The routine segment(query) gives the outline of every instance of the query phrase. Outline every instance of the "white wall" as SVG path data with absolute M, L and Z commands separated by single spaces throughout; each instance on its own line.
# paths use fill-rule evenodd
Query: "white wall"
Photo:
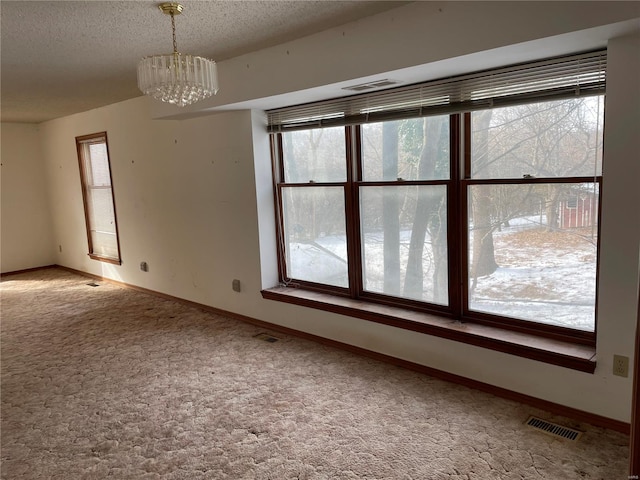
M 157 102 L 151 107 L 154 118 L 176 118 L 211 108 L 226 108 L 230 105 L 252 105 L 262 108 L 304 103 L 326 95 L 330 98 L 348 94 L 341 87 L 375 79 L 388 78 L 415 82 L 578 51 L 594 49 L 606 45 L 606 40 L 637 23 L 640 16 L 640 5 L 636 2 L 593 1 L 511 2 L 418 1 L 383 13 L 276 46 L 219 62 L 220 90 L 216 96 L 183 109 Z M 271 97 L 268 102 L 255 100 Z
M 608 43 L 608 60 L 604 147 L 605 151 L 604 180 L 602 199 L 602 224 L 598 310 L 597 368 L 594 374 L 588 374 L 459 343 L 336 315 L 324 314 L 297 306 L 282 306 L 275 312 L 264 309 L 262 317 L 274 322 L 411 361 L 515 391 L 607 417 L 628 422 L 630 418 L 632 374 L 627 378 L 612 376 L 612 354 L 619 354 L 633 359 L 637 309 L 638 273 L 640 238 L 640 190 L 636 184 L 640 174 L 640 88 L 640 35 L 612 38 Z M 254 140 L 265 135 L 257 126 L 254 131 Z
M 240 278 L 244 292 L 258 292 L 261 286 L 259 259 L 252 139 L 252 116 L 250 111 L 234 112 L 178 122 L 151 120 L 148 109 L 149 99 L 143 97 L 41 124 L 55 226 L 55 240 L 64 250 L 56 253 L 56 263 L 224 309 L 238 311 L 243 293 L 231 293 L 231 280 Z M 88 258 L 78 166 L 75 149 L 75 136 L 107 130 L 122 261 L 121 267 Z M 143 272 L 138 268 L 141 261 L 148 262 L 149 272 Z
M 640 122 L 637 85 L 638 39 L 623 38 L 610 41 L 605 143 L 606 154 L 601 253 L 598 340 L 598 367 L 593 375 L 379 324 L 261 299 L 260 289 L 275 282 L 275 252 L 268 144 L 261 113 L 244 110 L 184 120 L 151 120 L 158 108 L 150 99 L 140 98 L 41 124 L 41 135 L 54 225 L 53 246 L 63 245 L 63 253 L 56 252 L 56 263 L 351 344 L 611 418 L 629 422 L 631 380 L 611 375 L 611 356 L 614 352 L 632 357 L 635 323 L 638 253 L 640 242 L 640 220 L 632 206 L 640 205 L 640 190 L 633 184 L 639 176 L 637 126 Z M 107 130 L 108 134 L 123 264 L 115 266 L 88 259 L 74 136 Z M 523 17 L 500 32 L 485 33 L 487 22 L 480 8 L 474 22 L 466 22 L 452 29 L 464 27 L 465 42 L 455 42 L 456 52 L 474 51 L 477 45 L 510 45 L 522 38 L 520 25 L 531 39 L 530 18 Z M 354 46 L 381 33 L 378 19 L 358 21 L 347 30 L 354 33 Z M 275 83 L 267 75 L 242 78 L 249 87 Z M 427 28 L 415 41 L 423 45 L 438 45 Z M 322 81 L 340 78 L 344 73 L 337 68 L 331 78 L 330 58 Z M 559 20 L 550 27 L 540 27 L 541 34 L 562 32 Z M 536 24 L 551 17 L 527 7 Z M 387 56 L 369 59 L 385 66 L 397 64 Z M 243 292 L 231 291 L 231 280 L 240 279 Z M 149 273 L 139 271 L 138 262 L 148 261 Z M 592 25 L 591 17 L 580 25 Z M 307 37 L 300 46 L 309 47 Z
M 608 49 L 607 90 L 605 109 L 604 161 L 599 279 L 597 356 L 598 368 L 596 374 L 601 375 L 604 383 L 617 390 L 626 398 L 631 398 L 632 384 L 628 379 L 610 376 L 614 354 L 621 354 L 629 357 L 633 364 L 635 344 L 634 328 L 637 324 L 638 264 L 638 250 L 640 243 L 640 193 L 636 180 L 640 179 L 640 34 L 610 40 Z
M 35 125 L 4 123 L 0 126 L 1 134 L 1 198 L 1 213 L 0 265 L 2 273 L 54 264 L 54 244 L 52 234 L 52 224 L 47 195 L 47 189 L 44 172 L 44 162 L 40 146 L 39 127 Z

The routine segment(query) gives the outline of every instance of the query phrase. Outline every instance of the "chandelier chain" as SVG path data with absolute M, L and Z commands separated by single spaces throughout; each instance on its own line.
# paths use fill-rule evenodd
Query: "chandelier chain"
M 177 47 L 176 34 L 175 21 L 175 17 L 173 12 L 172 10 L 170 14 L 171 18 L 172 29 L 173 47 L 173 53 L 176 54 L 178 53 Z

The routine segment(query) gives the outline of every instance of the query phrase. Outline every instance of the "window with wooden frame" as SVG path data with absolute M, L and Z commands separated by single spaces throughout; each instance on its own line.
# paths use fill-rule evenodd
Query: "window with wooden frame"
M 114 198 L 106 132 L 76 137 L 76 143 L 78 155 L 89 250 L 89 256 L 93 259 L 116 264 L 121 264 L 115 204 Z
M 535 327 L 553 332 L 558 327 L 570 330 L 574 337 L 589 339 L 595 330 L 599 211 L 602 176 L 602 134 L 604 98 L 600 95 L 542 101 L 466 113 L 467 148 L 464 178 L 461 182 L 462 203 L 466 225 L 463 245 L 464 271 L 466 280 L 464 314 L 480 321 L 494 322 L 498 318 L 509 318 L 512 324 L 539 324 Z
M 590 52 L 417 85 L 269 111 L 277 209 L 280 280 L 283 285 L 475 323 L 595 347 L 597 279 L 606 52 Z

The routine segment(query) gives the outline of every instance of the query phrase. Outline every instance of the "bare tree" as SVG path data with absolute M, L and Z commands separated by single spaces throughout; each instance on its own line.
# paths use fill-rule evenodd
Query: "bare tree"
M 469 276 L 473 281 L 473 287 L 477 282 L 477 278 L 494 273 L 498 266 L 495 260 L 493 237 L 494 226 L 491 219 L 492 200 L 491 195 L 491 189 L 481 185 L 480 188 L 471 188 L 471 211 L 473 238 Z M 480 163 L 489 157 L 489 126 L 491 122 L 492 110 L 486 110 L 476 114 L 474 118 L 475 135 L 474 154 Z
M 437 303 L 447 303 L 448 281 L 447 235 L 446 222 L 447 217 L 445 196 L 441 192 L 429 187 L 423 187 L 423 192 L 418 197 L 411 234 L 405 280 L 403 292 L 404 296 L 410 298 L 422 298 L 423 293 L 424 273 L 423 259 L 426 234 L 429 233 L 433 256 L 433 280 L 434 296 L 433 300 Z M 446 128 L 448 117 L 439 118 L 425 117 L 423 121 L 422 149 L 418 167 L 418 178 L 425 178 L 432 179 L 436 177 L 437 160 L 444 149 L 440 141 L 443 137 L 441 133 Z M 448 135 L 444 138 L 448 142 Z

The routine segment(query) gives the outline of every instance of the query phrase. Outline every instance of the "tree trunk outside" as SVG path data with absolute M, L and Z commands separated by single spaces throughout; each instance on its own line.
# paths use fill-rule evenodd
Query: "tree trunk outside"
M 447 249 L 446 212 L 444 207 L 442 195 L 419 195 L 412 228 L 403 294 L 406 298 L 422 299 L 423 293 L 424 270 L 423 265 L 424 246 L 427 230 L 431 237 L 434 262 L 434 296 L 433 301 L 446 304 L 448 291 L 448 261 L 446 253 Z M 432 118 L 425 118 L 423 128 L 423 143 L 418 170 L 420 178 L 434 178 L 437 160 L 440 148 L 439 142 L 433 140 L 440 138 L 440 131 L 443 127 L 443 122 L 437 122 Z
M 548 195 L 546 209 L 547 231 L 552 232 L 558 230 L 560 226 L 559 223 L 559 202 L 562 191 L 562 186 L 552 184 L 548 186 Z
M 473 231 L 472 254 L 472 262 L 470 270 L 470 278 L 474 278 L 474 284 L 478 277 L 486 276 L 495 272 L 498 266 L 495 260 L 493 237 L 493 228 L 491 224 L 490 214 L 491 206 L 491 197 L 488 188 L 484 187 L 473 189 L 472 197 L 473 207 Z
M 495 272 L 498 266 L 495 260 L 493 237 L 493 229 L 491 218 L 492 199 L 490 187 L 484 186 L 477 186 L 471 190 L 471 194 L 473 226 L 473 236 L 470 271 L 469 275 L 473 280 L 474 287 L 478 277 L 486 276 Z M 488 158 L 488 143 L 489 139 L 488 132 L 492 114 L 492 110 L 487 110 L 476 114 L 476 124 L 477 129 L 474 155 L 483 158 Z

